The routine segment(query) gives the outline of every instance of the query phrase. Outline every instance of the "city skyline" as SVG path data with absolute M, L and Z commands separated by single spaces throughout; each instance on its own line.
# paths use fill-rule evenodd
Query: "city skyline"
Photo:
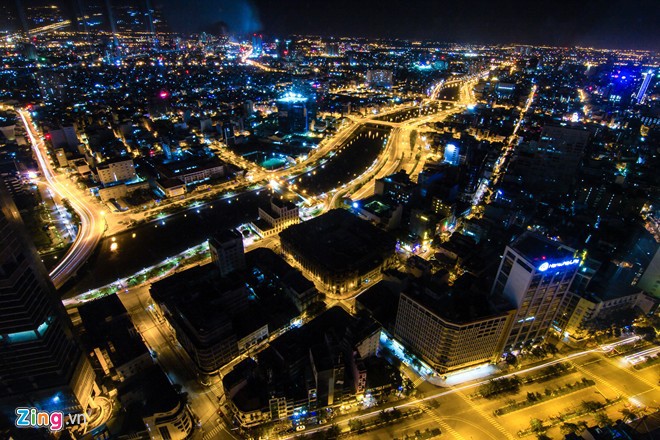
M 655 2 L 647 0 L 633 0 L 623 8 L 615 1 L 600 2 L 590 1 L 577 3 L 563 0 L 541 5 L 520 1 L 497 2 L 481 0 L 467 4 L 448 2 L 421 1 L 410 7 L 394 0 L 383 3 L 382 1 L 318 3 L 305 0 L 295 0 L 282 4 L 258 0 L 228 1 L 224 0 L 180 2 L 174 0 L 131 2 L 114 0 L 107 4 L 100 1 L 78 2 L 61 0 L 60 6 L 67 17 L 72 18 L 91 7 L 102 11 L 107 15 L 108 7 L 117 8 L 129 6 L 144 11 L 149 7 L 162 12 L 172 31 L 191 33 L 203 32 L 223 32 L 238 36 L 254 33 L 264 33 L 274 38 L 292 35 L 320 35 L 328 37 L 356 37 L 484 44 L 521 44 L 563 47 L 577 46 L 610 49 L 659 49 L 660 33 L 654 23 L 654 17 L 660 16 L 660 6 Z M 15 11 L 20 4 L 24 8 L 58 3 L 35 0 L 18 0 L 7 5 L 14 15 L 12 28 L 21 29 L 21 15 Z M 109 29 L 106 16 L 104 26 Z
M 557 440 L 649 440 L 660 436 L 660 108 L 660 53 L 653 51 L 658 27 L 650 25 L 658 6 L 641 0 L 614 9 L 611 3 L 433 2 L 205 2 L 82 0 L 58 3 L 25 0 L 0 4 L 0 28 L 0 437 L 17 439 L 332 440 L 354 437 L 376 440 L 552 439 Z M 598 49 L 600 44 L 634 48 Z M 7 21 L 22 24 L 7 32 Z

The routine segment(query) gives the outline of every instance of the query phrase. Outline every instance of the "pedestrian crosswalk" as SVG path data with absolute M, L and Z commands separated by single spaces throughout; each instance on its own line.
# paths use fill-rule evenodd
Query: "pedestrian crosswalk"
M 413 387 L 416 388 L 420 386 L 425 380 L 424 377 L 420 376 L 418 377 L 413 382 Z
M 457 395 L 467 403 L 473 409 L 480 415 L 484 418 L 504 436 L 502 437 L 510 440 L 514 440 L 514 438 L 494 417 L 483 410 L 479 405 L 474 403 L 472 400 L 459 390 L 457 390 Z
M 215 437 L 222 429 L 222 424 L 218 424 L 220 425 L 215 426 L 212 430 L 207 433 L 206 432 L 203 436 L 203 440 L 209 440 Z
M 441 418 L 435 412 L 430 406 L 426 404 L 419 405 L 424 412 L 424 413 L 430 416 L 438 425 L 444 432 L 448 433 L 458 440 L 467 440 L 463 436 L 456 431 Z

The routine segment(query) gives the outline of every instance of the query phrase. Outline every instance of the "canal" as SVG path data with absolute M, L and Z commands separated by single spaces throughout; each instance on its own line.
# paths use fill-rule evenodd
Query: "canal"
M 130 230 L 102 240 L 95 253 L 79 271 L 77 276 L 61 289 L 64 297 L 70 297 L 110 283 L 160 262 L 206 240 L 216 231 L 237 226 L 256 219 L 258 206 L 267 204 L 272 194 L 268 188 L 239 194 L 229 198 L 221 198 L 211 203 L 179 213 L 160 220 L 144 224 Z M 390 129 L 361 128 L 340 147 L 333 156 L 325 159 L 323 164 L 312 171 L 296 179 L 298 186 L 313 195 L 324 192 L 350 181 L 371 165 L 383 147 Z
M 303 191 L 308 195 L 317 195 L 325 193 L 350 181 L 359 175 L 373 163 L 386 143 L 391 130 L 389 127 L 381 128 L 362 127 L 337 150 L 333 156 L 328 158 L 317 168 L 289 181 L 296 184 L 298 192 Z

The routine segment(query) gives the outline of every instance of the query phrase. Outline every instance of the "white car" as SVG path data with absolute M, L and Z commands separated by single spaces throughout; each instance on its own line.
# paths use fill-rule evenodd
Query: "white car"
M 295 428 L 297 432 L 305 430 L 305 425 L 299 425 Z

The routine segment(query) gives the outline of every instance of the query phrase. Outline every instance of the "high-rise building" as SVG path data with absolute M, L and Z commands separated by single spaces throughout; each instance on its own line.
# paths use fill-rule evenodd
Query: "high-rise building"
M 17 208 L 0 181 L 0 413 L 12 421 L 15 416 L 14 409 L 18 406 L 31 406 L 48 411 L 58 410 L 67 413 L 86 411 L 93 402 L 91 398 L 96 389 L 93 369 L 72 334 L 70 321 L 40 260 L 25 230 Z
M 644 78 L 637 94 L 636 95 L 636 103 L 640 104 L 644 102 L 650 83 L 654 75 L 653 69 L 647 72 L 643 73 Z
M 460 148 L 453 144 L 446 144 L 444 151 L 444 162 L 448 163 L 457 167 L 460 163 Z
M 255 56 L 261 56 L 263 52 L 263 35 L 254 33 L 252 37 L 252 55 Z
M 474 292 L 468 287 L 462 286 L 463 282 L 457 282 L 453 287 L 443 286 L 408 286 L 400 295 L 395 327 L 395 336 L 420 356 L 433 368 L 440 372 L 446 372 L 479 364 L 496 361 L 500 356 L 515 312 L 510 305 L 493 305 L 481 292 Z
M 309 126 L 308 109 L 307 107 L 308 103 L 306 98 L 299 94 L 289 93 L 277 101 L 278 115 L 278 121 L 280 130 L 290 133 L 295 133 L 306 132 Z
M 527 231 L 506 247 L 491 294 L 495 296 L 503 295 L 518 309 L 505 347 L 513 350 L 526 343 L 535 342 L 545 337 L 553 323 L 581 262 L 575 250 L 560 243 L 531 232 Z
M 212 262 L 217 266 L 220 271 L 221 276 L 225 277 L 233 272 L 244 270 L 246 267 L 243 242 L 241 234 L 235 230 L 225 230 L 217 234 L 209 240 L 209 245 Z

